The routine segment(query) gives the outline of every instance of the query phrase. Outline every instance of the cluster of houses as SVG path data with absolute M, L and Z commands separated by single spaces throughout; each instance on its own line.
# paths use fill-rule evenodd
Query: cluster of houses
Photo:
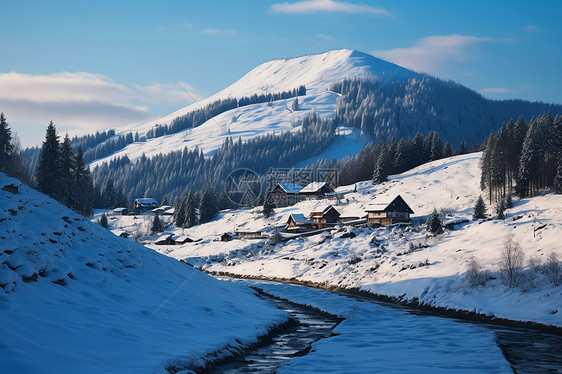
M 365 214 L 358 216 L 342 216 L 338 210 L 331 205 L 328 205 L 320 209 L 310 212 L 308 217 L 301 213 L 294 213 L 289 216 L 285 227 L 285 231 L 294 233 L 305 232 L 323 229 L 335 226 L 341 224 L 355 225 L 356 224 L 367 224 L 373 226 L 384 226 L 399 223 L 407 223 L 411 222 L 410 215 L 414 212 L 399 194 L 394 199 L 390 200 L 379 198 L 375 199 L 365 210 Z
M 106 214 L 109 216 L 117 216 L 126 215 L 141 214 L 148 213 L 158 215 L 170 215 L 170 216 L 174 214 L 174 206 L 164 205 L 160 206 L 154 198 L 147 197 L 145 198 L 139 198 L 135 199 L 133 205 L 133 209 L 129 210 L 128 208 L 120 207 L 111 210 Z
M 305 186 L 295 183 L 277 183 L 270 192 L 273 199 L 273 204 L 277 207 L 283 207 L 293 205 L 299 202 L 307 200 L 328 199 L 330 198 L 337 199 L 339 195 L 325 182 L 311 182 Z

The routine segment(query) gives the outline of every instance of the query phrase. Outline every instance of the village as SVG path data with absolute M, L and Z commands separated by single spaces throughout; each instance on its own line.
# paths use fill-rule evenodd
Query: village
M 337 192 L 325 182 L 312 182 L 304 186 L 296 183 L 277 183 L 269 195 L 271 202 L 275 208 L 284 208 L 292 206 L 300 202 L 314 202 L 314 209 L 304 212 L 297 212 L 285 214 L 281 221 L 275 223 L 271 226 L 249 230 L 235 228 L 214 236 L 213 240 L 225 242 L 240 239 L 257 239 L 268 240 L 275 236 L 275 241 L 285 241 L 305 236 L 313 236 L 345 226 L 372 228 L 384 226 L 407 226 L 412 224 L 411 216 L 415 212 L 399 194 L 391 198 L 374 196 L 370 204 L 362 209 L 346 210 L 345 197 L 346 192 Z M 151 242 L 156 245 L 182 245 L 187 243 L 198 242 L 203 239 L 189 234 L 190 229 L 184 230 L 178 235 L 173 229 L 173 220 L 175 207 L 167 205 L 159 205 L 156 199 L 149 197 L 135 199 L 132 210 L 121 207 L 110 210 L 105 213 L 110 220 L 114 220 L 120 216 L 128 216 L 134 219 L 158 216 L 168 227 L 163 233 L 158 234 Z M 121 230 L 115 234 L 125 238 L 139 237 L 133 231 Z

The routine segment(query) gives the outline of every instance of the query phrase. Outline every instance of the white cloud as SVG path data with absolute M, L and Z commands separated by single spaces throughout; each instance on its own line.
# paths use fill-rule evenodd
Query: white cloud
M 325 12 L 323 13 L 350 13 L 369 14 L 381 16 L 390 14 L 382 7 L 375 7 L 363 4 L 354 4 L 346 1 L 324 0 L 309 0 L 307 1 L 300 1 L 292 3 L 283 3 L 273 4 L 270 8 L 271 12 L 293 14 L 308 14 Z
M 422 38 L 410 47 L 387 50 L 378 50 L 371 53 L 372 55 L 408 68 L 423 72 L 432 73 L 438 73 L 444 68 L 451 64 L 456 64 L 465 62 L 472 57 L 470 50 L 480 44 L 488 42 L 496 42 L 500 40 L 490 38 L 456 34 L 450 35 L 435 35 Z
M 542 31 L 542 30 L 539 26 L 535 25 L 526 25 L 525 27 L 524 25 L 524 30 L 530 32 L 535 32 Z
M 217 36 L 224 36 L 231 37 L 236 35 L 236 30 L 232 29 L 223 29 L 212 28 L 208 28 L 201 30 L 202 35 L 203 34 Z
M 202 97 L 186 82 L 179 83 L 189 94 L 175 84 L 162 84 L 156 83 L 146 86 L 134 85 L 130 87 L 116 83 L 106 76 L 82 72 L 72 73 L 66 72 L 42 75 L 34 75 L 11 72 L 0 74 L 0 109 L 6 113 L 14 123 L 37 123 L 46 124 L 51 118 L 55 123 L 69 128 L 94 130 L 115 127 L 125 124 L 143 121 L 151 117 L 150 107 L 160 103 L 175 103 L 187 105 Z

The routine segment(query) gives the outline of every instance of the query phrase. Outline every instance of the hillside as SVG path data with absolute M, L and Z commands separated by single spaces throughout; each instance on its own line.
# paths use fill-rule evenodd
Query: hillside
M 168 365 L 178 363 L 195 366 L 202 363 L 202 358 L 227 346 L 236 347 L 254 342 L 256 338 L 287 318 L 286 314 L 254 296 L 249 289 L 214 279 L 178 261 L 120 237 L 72 212 L 51 199 L 0 173 L 0 329 L 0 361 L 3 372 L 49 373 L 76 372 L 86 373 L 117 372 L 121 373 L 164 372 Z
M 240 138 L 244 140 L 269 133 L 296 130 L 298 123 L 312 112 L 324 118 L 330 118 L 334 115 L 338 94 L 326 90 L 330 84 L 351 77 L 361 78 L 388 77 L 392 79 L 405 79 L 418 76 L 418 74 L 358 51 L 344 49 L 324 53 L 296 58 L 269 61 L 258 66 L 230 86 L 218 93 L 160 119 L 144 124 L 128 126 L 117 130 L 116 136 L 124 135 L 131 132 L 138 132 L 142 135 L 156 125 L 169 124 L 174 119 L 187 113 L 201 108 L 220 99 L 249 97 L 256 94 L 276 93 L 291 90 L 300 85 L 305 85 L 307 90 L 306 97 L 299 97 L 299 110 L 295 112 L 291 108 L 292 99 L 280 100 L 270 103 L 254 104 L 228 111 L 209 120 L 199 127 L 182 131 L 178 133 L 131 144 L 114 154 L 91 163 L 93 167 L 117 157 L 126 155 L 133 161 L 144 153 L 148 157 L 163 152 L 199 147 L 206 155 L 210 155 L 219 148 L 227 137 Z
M 348 287 L 357 287 L 381 294 L 418 300 L 431 305 L 453 307 L 518 320 L 529 320 L 562 326 L 560 307 L 562 300 L 562 286 L 550 284 L 543 268 L 536 264 L 543 263 L 552 252 L 562 259 L 562 246 L 559 240 L 562 234 L 562 196 L 549 193 L 521 200 L 514 200 L 514 207 L 507 210 L 506 220 L 471 221 L 473 206 L 481 192 L 479 188 L 480 171 L 478 165 L 481 153 L 473 153 L 431 162 L 399 175 L 391 176 L 388 182 L 374 186 L 369 182 L 361 182 L 354 186 L 342 186 L 337 191 L 345 196 L 339 203 L 308 201 L 290 207 L 277 209 L 270 219 L 262 218 L 261 208 L 224 211 L 214 221 L 187 229 L 175 229 L 175 234 L 183 233 L 202 241 L 178 246 L 150 246 L 164 254 L 187 261 L 208 270 L 269 277 L 291 278 Z M 393 197 L 400 194 L 415 212 L 412 228 L 343 228 L 329 235 L 325 234 L 292 240 L 273 246 L 250 240 L 236 240 L 226 243 L 213 240 L 224 232 L 261 230 L 270 234 L 283 227 L 290 213 L 308 213 L 327 203 L 333 204 L 344 216 L 362 215 L 366 206 L 377 196 Z M 524 277 L 520 286 L 510 289 L 501 284 L 498 270 L 504 241 L 509 234 L 521 245 L 525 259 Z M 423 224 L 434 208 L 441 211 L 444 221 L 470 220 L 437 237 L 428 236 Z M 474 255 L 482 264 L 484 286 L 470 287 L 465 276 L 468 262 Z M 113 229 L 135 230 L 134 221 L 130 216 L 112 221 Z M 495 207 L 488 207 L 488 215 L 493 216 Z M 356 237 L 346 238 L 351 231 Z M 533 229 L 546 225 L 538 231 Z

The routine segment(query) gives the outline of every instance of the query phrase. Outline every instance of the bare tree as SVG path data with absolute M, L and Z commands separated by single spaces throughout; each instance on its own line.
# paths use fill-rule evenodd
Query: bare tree
M 472 256 L 469 260 L 466 269 L 465 278 L 467 282 L 469 287 L 475 288 L 483 283 L 484 279 L 482 270 L 482 266 L 480 262 L 476 257 Z
M 544 265 L 544 270 L 547 280 L 557 286 L 562 283 L 562 267 L 555 252 L 551 252 L 547 258 L 546 262 Z
M 502 283 L 509 288 L 517 287 L 520 283 L 522 278 L 522 271 L 524 259 L 524 255 L 518 242 L 513 239 L 512 235 L 506 236 L 501 254 L 501 259 L 499 267 Z

